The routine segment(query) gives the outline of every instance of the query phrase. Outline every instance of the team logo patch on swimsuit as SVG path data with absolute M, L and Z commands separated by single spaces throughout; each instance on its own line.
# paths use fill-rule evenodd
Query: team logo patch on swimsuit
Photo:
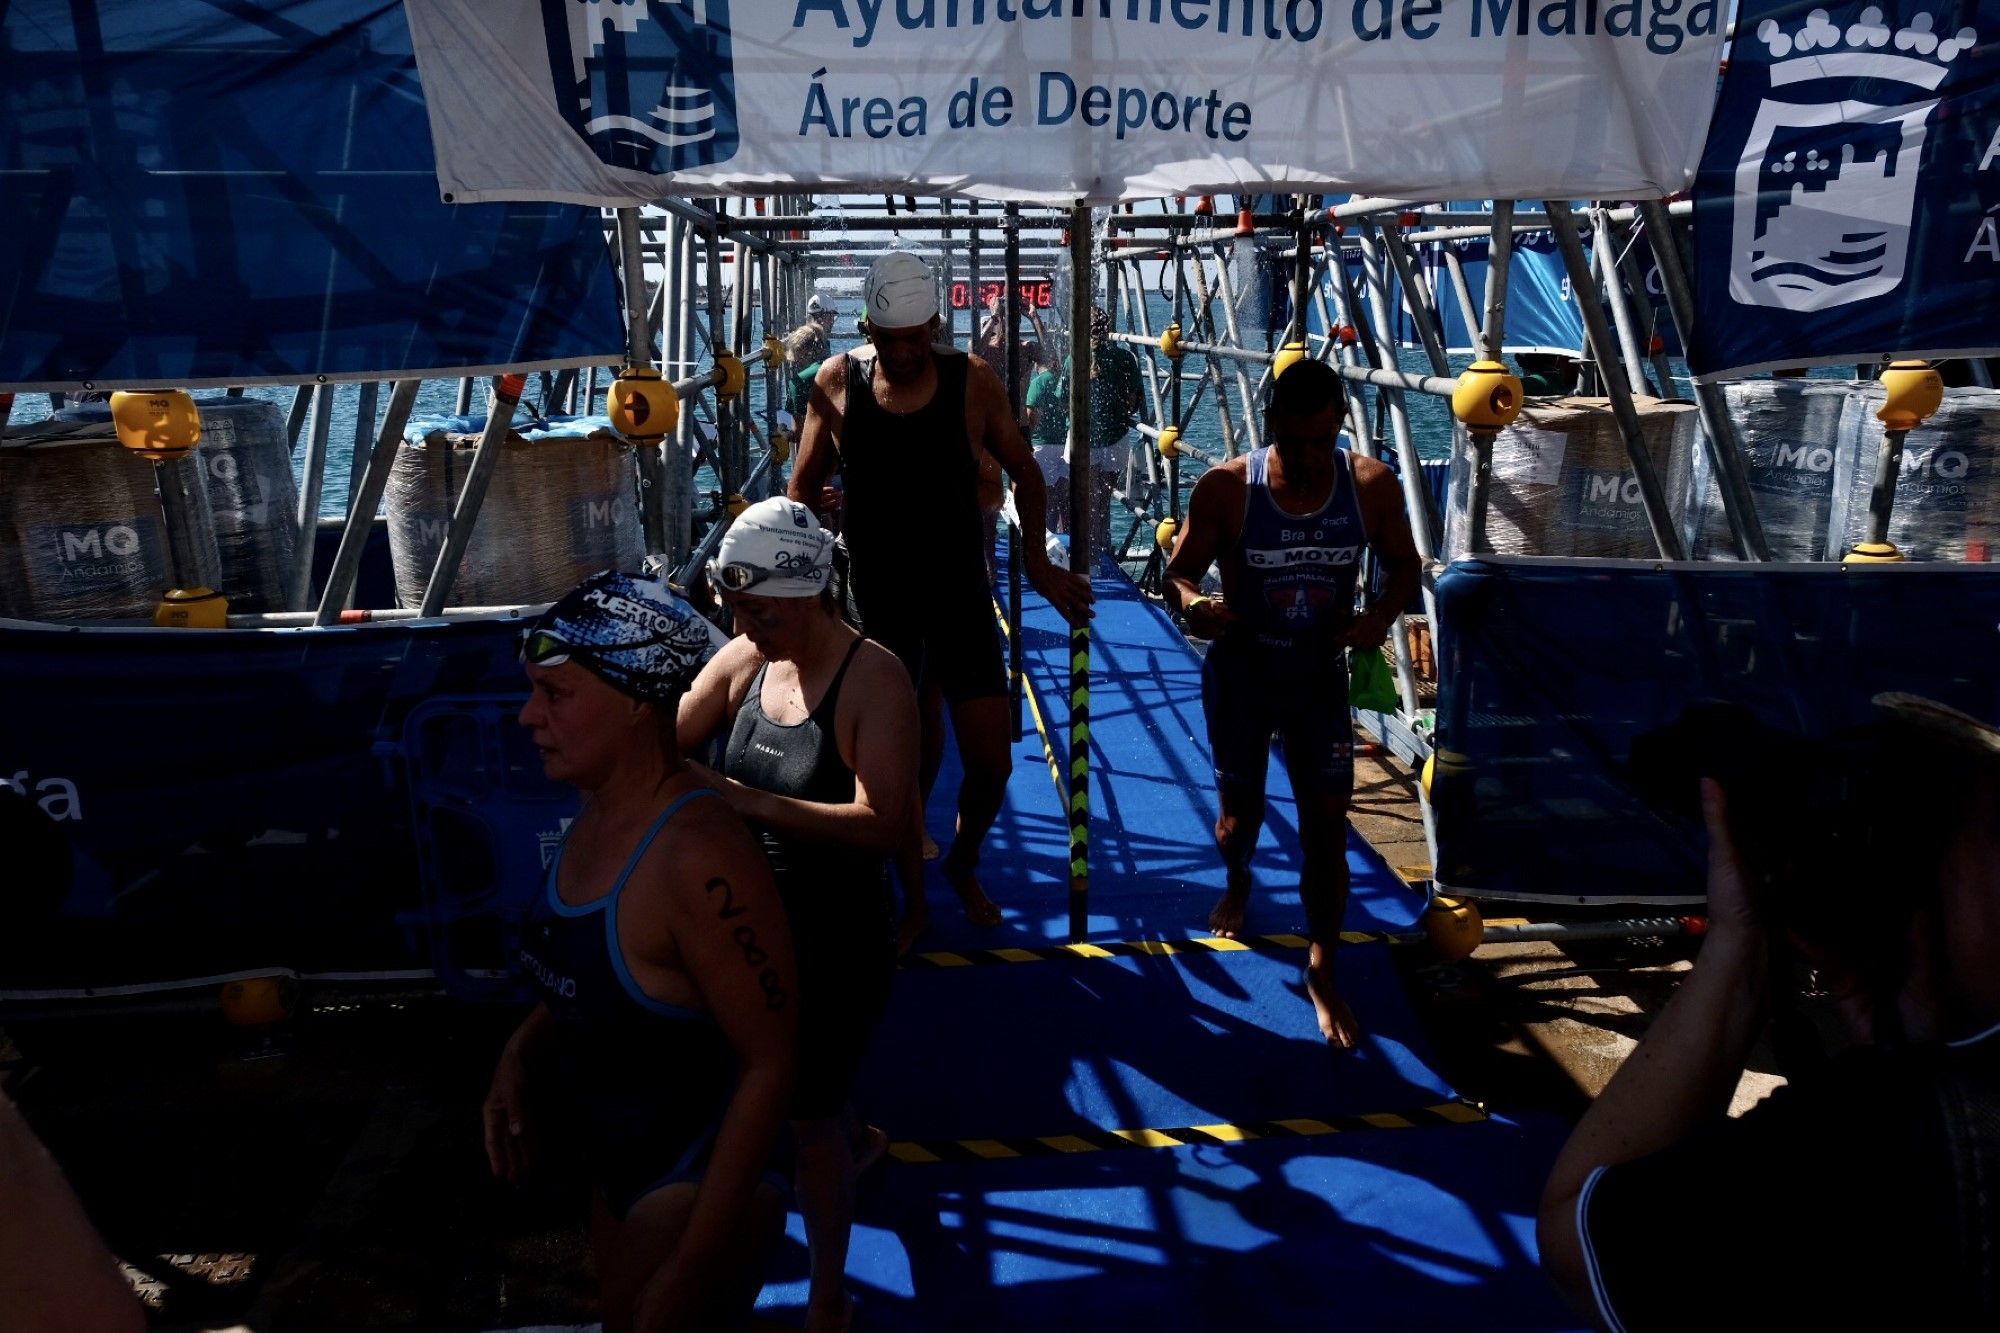
M 544 26 L 557 105 L 565 119 L 608 166 L 656 174 L 714 165 L 732 159 L 739 146 L 729 0 L 543 0 Z
M 1338 546 L 1296 546 L 1257 549 L 1245 548 L 1242 553 L 1246 565 L 1261 569 L 1278 569 L 1299 566 L 1337 566 L 1354 564 L 1358 560 L 1361 548 L 1357 545 Z
M 1330 585 L 1314 582 L 1290 582 L 1279 584 L 1267 584 L 1264 590 L 1267 605 L 1290 620 L 1311 620 L 1334 600 L 1334 590 Z

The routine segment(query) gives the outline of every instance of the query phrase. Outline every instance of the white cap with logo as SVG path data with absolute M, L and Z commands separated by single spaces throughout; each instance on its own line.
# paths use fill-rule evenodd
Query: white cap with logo
M 872 324 L 887 329 L 906 329 L 924 325 L 939 314 L 936 279 L 928 265 L 916 254 L 905 251 L 892 251 L 878 259 L 870 269 L 865 288 L 866 316 Z
M 778 598 L 799 598 L 816 596 L 830 585 L 833 540 L 808 507 L 783 497 L 774 497 L 747 507 L 729 527 L 708 570 L 712 584 L 720 589 Z
M 838 306 L 831 298 L 823 297 L 816 292 L 809 299 L 807 307 L 807 313 L 813 316 L 824 315 L 836 315 L 840 313 Z

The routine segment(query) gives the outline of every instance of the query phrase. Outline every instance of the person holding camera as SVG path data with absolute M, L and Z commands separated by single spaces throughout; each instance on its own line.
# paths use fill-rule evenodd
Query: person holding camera
M 1887 719 L 1861 742 L 1805 748 L 1761 783 L 1723 761 L 1699 781 L 1707 837 L 1709 928 L 1693 971 L 1574 1132 L 1557 1161 L 1541 1202 L 1539 1232 L 1543 1265 L 1578 1309 L 1611 1329 L 1776 1325 L 1843 1328 L 2000 1327 L 2000 968 L 2000 730 L 1915 695 L 1885 694 L 1875 699 Z M 1765 1016 L 1781 1004 L 1794 951 L 1835 1003 L 1853 1046 L 1805 1070 L 1738 1120 L 1724 1114 Z M 1828 789 L 1838 794 L 1820 803 L 1773 800 L 1773 787 Z M 1923 800 L 1893 801 L 1914 780 L 1923 784 Z

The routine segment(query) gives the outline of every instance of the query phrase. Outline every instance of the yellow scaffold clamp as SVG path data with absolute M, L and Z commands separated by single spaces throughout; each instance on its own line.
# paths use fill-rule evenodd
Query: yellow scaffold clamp
M 607 410 L 614 429 L 621 436 L 642 444 L 656 443 L 674 432 L 679 414 L 678 394 L 656 369 L 629 366 L 614 379 L 607 393 Z
M 228 601 L 224 595 L 205 586 L 168 589 L 156 607 L 152 619 L 153 626 L 161 628 L 223 629 L 228 627 Z
M 783 342 L 774 335 L 766 334 L 762 343 L 762 349 L 766 364 L 773 368 L 781 367 L 787 358 Z
M 1309 358 L 1309 352 L 1304 342 L 1286 342 L 1274 356 L 1272 364 L 1272 379 L 1277 379 L 1290 367 Z
M 732 519 L 739 517 L 750 506 L 747 500 L 741 493 L 732 493 L 727 500 L 725 508 Z
M 791 441 L 788 433 L 781 430 L 773 430 L 769 436 L 769 451 L 775 464 L 783 464 L 788 460 L 791 452 Z
M 156 462 L 169 461 L 183 457 L 198 445 L 202 436 L 200 416 L 192 398 L 185 390 L 115 391 L 111 398 L 111 413 L 116 433 L 123 448 Z
M 1456 418 L 1471 430 L 1493 432 L 1510 424 L 1518 415 L 1523 397 L 1521 380 L 1497 361 L 1486 360 L 1473 363 L 1460 377 L 1452 398 L 1452 409 Z
M 1885 402 L 1876 414 L 1888 430 L 1908 431 L 1917 427 L 1941 406 L 1943 398 L 1943 383 L 1940 374 L 1926 362 L 1919 360 L 1897 360 L 1882 374 L 1881 380 L 1885 393 Z
M 1470 956 L 1483 942 L 1483 919 L 1476 905 L 1468 901 L 1444 896 L 1436 896 L 1422 914 L 1421 925 L 1431 946 L 1442 959 L 1449 962 L 1460 961 Z
M 721 374 L 715 390 L 718 399 L 726 400 L 742 396 L 747 386 L 747 371 L 743 362 L 732 352 L 726 349 L 718 349 L 715 355 L 715 369 Z
M 1182 344 L 1182 328 L 1177 320 L 1168 324 L 1160 335 L 1159 344 L 1162 354 L 1172 361 L 1179 361 L 1185 353 Z
M 1862 541 L 1843 557 L 1843 564 L 1858 565 L 1900 563 L 1906 559 L 1898 547 L 1887 541 Z
M 1173 553 L 1178 534 L 1179 524 L 1174 518 L 1168 517 L 1159 522 L 1155 530 L 1156 548 L 1170 559 Z
M 1176 457 L 1179 451 L 1179 443 L 1182 433 L 1180 427 L 1169 424 L 1160 430 L 1157 440 L 1157 448 L 1161 458 L 1170 459 Z

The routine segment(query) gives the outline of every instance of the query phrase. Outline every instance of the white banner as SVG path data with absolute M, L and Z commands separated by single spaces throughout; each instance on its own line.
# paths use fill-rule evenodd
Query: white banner
M 1638 198 L 1680 192 L 1692 181 L 1714 100 L 1723 24 L 1718 0 L 406 0 L 446 200 L 552 200 L 609 206 L 640 204 L 663 196 L 821 189 L 1100 203 L 1173 194 L 1293 189 L 1410 198 Z

